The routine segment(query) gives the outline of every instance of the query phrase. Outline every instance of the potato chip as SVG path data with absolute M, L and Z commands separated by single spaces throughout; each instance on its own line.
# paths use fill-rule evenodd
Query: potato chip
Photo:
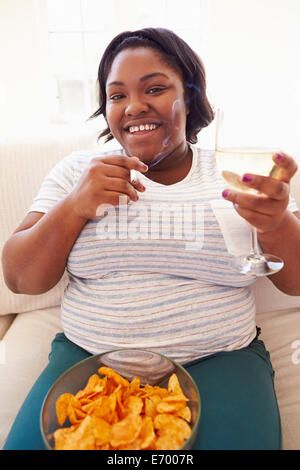
M 89 379 L 87 384 L 85 388 L 84 389 L 79 391 L 75 396 L 79 399 L 83 397 L 93 396 L 97 393 L 101 393 L 105 388 L 107 380 L 107 376 L 102 379 L 97 374 L 93 374 Z
M 146 384 L 143 390 L 143 396 L 146 396 L 157 395 L 161 398 L 168 396 L 168 390 L 160 387 L 158 386 L 153 386 Z
M 158 413 L 171 413 L 179 411 L 184 406 L 185 402 L 183 401 L 179 401 L 169 402 L 161 401 L 157 406 L 156 410 L 157 410 Z
M 130 385 L 129 384 L 128 380 L 124 378 L 112 369 L 108 367 L 104 366 L 98 369 L 98 372 L 103 375 L 105 375 L 109 378 L 113 379 L 116 383 L 116 384 L 121 385 L 126 387 Z
M 135 376 L 129 385 L 129 390 L 130 394 L 135 394 L 140 391 L 140 378 Z
M 75 429 L 69 428 L 69 433 L 65 428 L 55 431 L 54 435 L 56 443 L 56 450 L 95 450 L 95 438 L 92 425 L 93 420 L 91 416 L 87 416 Z
M 177 416 L 182 418 L 186 420 L 187 422 L 191 422 L 191 411 L 189 407 L 187 406 L 184 407 L 177 411 Z
M 56 402 L 56 413 L 58 422 L 60 426 L 62 426 L 67 418 L 68 414 L 68 407 L 70 402 L 73 397 L 74 396 L 70 393 L 65 393 L 61 395 L 60 396 Z
M 169 379 L 168 386 L 168 391 L 173 394 L 178 394 L 183 395 L 183 392 L 181 388 L 179 383 L 178 378 L 174 372 L 170 377 Z
M 172 374 L 168 382 L 168 389 L 147 384 L 141 388 L 140 378 L 136 377 L 130 382 L 109 367 L 100 367 L 98 371 L 104 378 L 96 374 L 91 375 L 85 387 L 74 395 L 70 393 L 64 393 L 56 401 L 56 411 L 58 423 L 61 427 L 69 417 L 70 427 L 58 429 L 54 432 L 55 450 L 118 450 L 171 450 L 180 449 L 191 434 L 191 426 L 187 423 L 191 422 L 191 411 L 187 404 L 188 400 L 183 393 L 176 375 Z
M 58 429 L 53 433 L 53 434 L 55 441 L 55 450 L 75 450 L 75 448 L 77 444 L 77 442 L 73 440 L 74 430 L 75 432 L 74 426 L 71 427 Z
M 74 396 L 70 399 L 67 411 L 67 414 L 71 424 L 76 424 L 82 421 L 82 419 L 86 416 L 86 412 L 82 412 L 81 405 L 80 401 Z
M 133 395 L 132 395 L 127 399 L 125 400 L 124 405 L 125 409 L 129 410 L 128 411 L 128 414 L 135 414 L 139 415 L 142 411 L 144 404 L 142 399 Z
M 167 403 L 174 402 L 178 402 L 180 401 L 184 403 L 185 402 L 190 400 L 187 398 L 182 394 L 177 394 L 175 395 L 170 395 L 163 398 L 163 402 L 169 402 Z
M 141 429 L 142 423 L 142 418 L 138 415 L 134 415 L 130 414 L 122 420 L 112 426 L 111 443 L 112 447 L 118 447 L 130 443 L 134 441 L 138 435 Z
M 111 430 L 112 426 L 103 419 L 96 416 L 92 416 L 93 422 L 92 422 L 95 441 L 96 446 L 100 446 L 109 445 L 111 437 Z
M 165 431 L 166 428 L 169 429 L 175 430 L 179 433 L 183 435 L 185 439 L 189 437 L 191 433 L 191 429 L 188 423 L 183 419 L 172 414 L 163 414 L 163 413 L 157 415 L 154 420 L 154 428 L 156 429 Z
M 158 437 L 155 443 L 155 449 L 158 450 L 177 450 L 181 448 L 184 442 L 180 437 L 175 434 L 177 433 L 164 433 Z
M 147 397 L 144 399 L 145 415 L 153 419 L 156 415 L 156 405 L 152 399 Z
M 156 436 L 154 431 L 153 422 L 151 418 L 146 416 L 147 417 L 144 417 L 140 433 L 140 441 L 141 439 L 140 445 L 140 449 L 146 449 L 151 446 L 152 442 L 154 441 Z

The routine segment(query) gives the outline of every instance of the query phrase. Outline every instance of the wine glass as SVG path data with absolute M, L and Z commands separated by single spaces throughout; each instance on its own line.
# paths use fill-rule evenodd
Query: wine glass
M 280 174 L 280 168 L 273 162 L 272 155 L 279 152 L 278 148 L 263 147 L 254 147 L 246 145 L 231 145 L 231 142 L 237 140 L 244 142 L 249 143 L 247 139 L 243 141 L 243 137 L 239 134 L 236 140 L 234 132 L 230 135 L 226 133 L 226 125 L 224 125 L 224 112 L 218 108 L 216 115 L 216 125 L 215 154 L 217 167 L 226 183 L 234 189 L 238 191 L 257 194 L 257 191 L 243 184 L 242 176 L 247 173 L 257 174 L 274 178 L 278 178 Z M 279 271 L 284 265 L 283 260 L 274 255 L 261 252 L 259 247 L 256 228 L 249 224 L 251 232 L 251 247 L 250 252 L 240 256 L 234 257 L 231 263 L 241 274 L 253 274 L 258 277 L 270 275 Z M 252 127 L 252 138 L 255 138 Z

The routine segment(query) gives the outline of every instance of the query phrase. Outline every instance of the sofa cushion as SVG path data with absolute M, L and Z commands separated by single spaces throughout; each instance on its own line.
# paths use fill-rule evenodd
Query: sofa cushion
M 266 277 L 261 277 L 252 285 L 252 289 L 254 293 L 256 302 L 256 310 L 258 314 L 265 312 L 272 312 L 276 310 L 280 311 L 286 309 L 300 308 L 300 296 L 290 296 L 279 291 L 270 280 Z
M 283 447 L 286 450 L 299 450 L 300 444 L 300 309 L 292 309 L 284 311 L 277 311 L 261 314 L 257 316 L 257 323 L 261 328 L 262 332 L 260 337 L 264 342 L 267 349 L 270 353 L 271 360 L 275 374 L 275 387 L 281 416 Z
M 51 343 L 57 332 L 62 331 L 60 316 L 60 307 L 53 307 L 47 309 L 28 312 L 17 316 L 1 341 L 5 351 L 5 359 L 4 363 L 0 363 L 0 374 L 1 378 L 0 397 L 0 449 L 3 447 L 10 428 L 15 418 L 18 411 L 35 381 L 48 363 L 48 357 L 51 347 Z
M 17 315 L 12 314 L 8 314 L 10 315 L 0 316 L 0 340 L 1 340 L 9 328 L 11 324 L 16 316 Z
M 0 151 L 1 168 L 0 177 L 0 212 L 1 216 L 0 237 L 0 253 L 7 240 L 24 218 L 35 197 L 44 178 L 57 162 L 74 150 L 85 149 L 90 149 L 96 146 L 96 137 L 90 133 L 81 137 L 68 136 L 47 138 L 8 141 L 0 142 Z M 23 312 L 58 305 L 66 282 L 66 276 L 64 276 L 60 283 L 48 292 L 44 294 L 36 296 L 21 295 L 12 293 L 5 284 L 1 268 L 0 273 L 0 315 Z

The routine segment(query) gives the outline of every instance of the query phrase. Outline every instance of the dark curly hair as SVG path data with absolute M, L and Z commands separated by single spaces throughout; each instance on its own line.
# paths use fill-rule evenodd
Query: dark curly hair
M 186 140 L 192 144 L 197 143 L 197 134 L 214 119 L 214 112 L 208 100 L 206 93 L 206 85 L 205 70 L 201 60 L 185 41 L 168 29 L 160 28 L 146 28 L 135 31 L 126 31 L 116 36 L 107 47 L 100 62 L 98 70 L 99 102 L 99 108 L 89 119 L 102 115 L 106 118 L 106 81 L 111 68 L 112 63 L 117 54 L 124 49 L 142 47 L 148 47 L 153 49 L 159 53 L 163 61 L 181 75 L 184 84 L 186 103 L 189 109 L 186 125 Z M 106 136 L 105 143 L 114 138 L 108 126 L 107 128 L 100 133 L 99 138 Z

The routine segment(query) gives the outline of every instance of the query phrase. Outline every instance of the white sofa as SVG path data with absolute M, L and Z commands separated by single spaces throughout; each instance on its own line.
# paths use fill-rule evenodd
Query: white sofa
M 0 276 L 0 447 L 1 449 L 19 408 L 35 380 L 47 363 L 50 344 L 57 331 L 62 331 L 59 305 L 66 278 L 65 276 L 57 286 L 45 294 L 36 296 L 18 295 L 9 291 L 4 282 L 1 269 Z M 300 297 L 291 297 L 279 292 L 267 278 L 259 280 L 254 287 L 257 301 L 257 324 L 262 330 L 261 336 L 270 352 L 275 372 L 275 381 L 283 428 L 283 449 L 300 449 Z M 25 139 L 0 143 L 0 212 L 1 216 L 0 237 L 0 251 L 8 238 L 22 220 L 45 175 L 58 161 L 73 150 L 96 147 L 96 140 L 94 136 L 86 135 L 81 137 Z M 300 208 L 300 171 L 293 184 L 293 192 Z

